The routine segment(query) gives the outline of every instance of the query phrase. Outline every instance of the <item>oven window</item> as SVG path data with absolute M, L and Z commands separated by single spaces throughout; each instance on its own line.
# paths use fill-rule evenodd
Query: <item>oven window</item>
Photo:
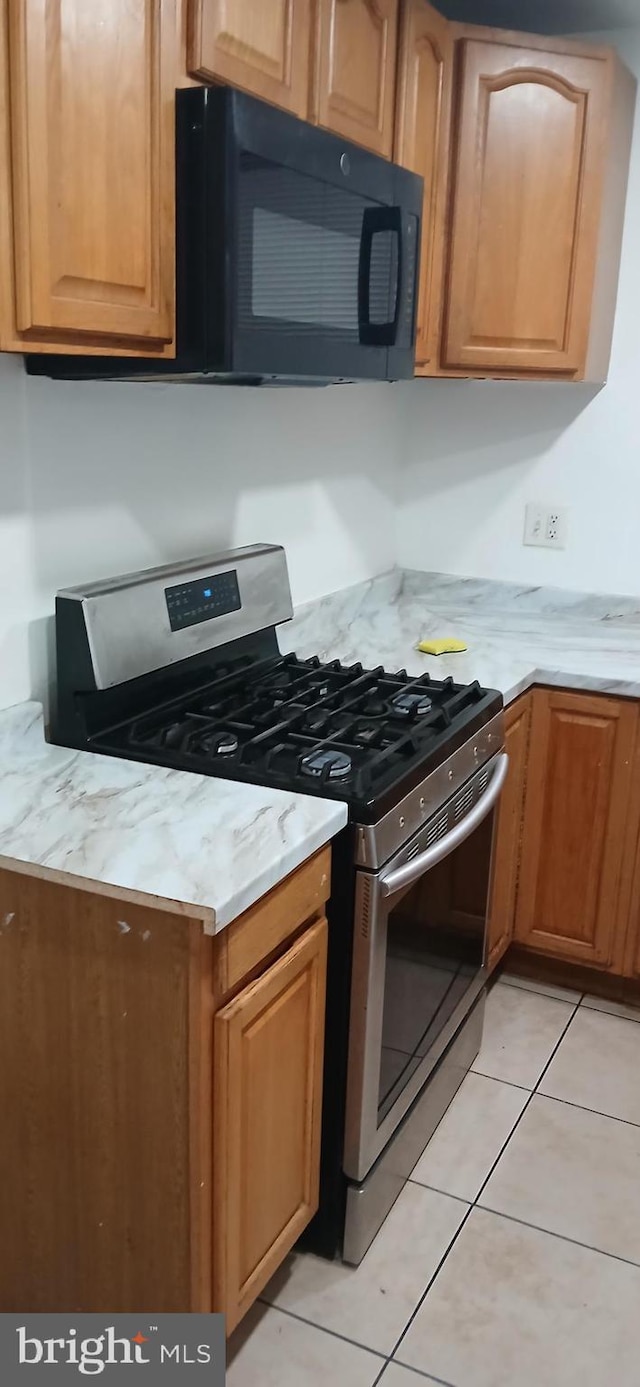
M 241 329 L 307 333 L 359 342 L 358 279 L 364 211 L 378 204 L 346 187 L 337 187 L 245 152 L 241 155 L 239 171 L 239 233 L 238 324 Z M 397 283 L 397 239 L 391 231 L 381 231 L 373 236 L 370 281 L 370 322 L 383 324 L 393 316 Z
M 491 814 L 465 843 L 412 886 L 390 898 L 387 926 L 382 1042 L 378 1102 L 378 1124 L 385 1118 L 464 998 L 483 963 L 485 924 L 487 912 L 493 821 Z

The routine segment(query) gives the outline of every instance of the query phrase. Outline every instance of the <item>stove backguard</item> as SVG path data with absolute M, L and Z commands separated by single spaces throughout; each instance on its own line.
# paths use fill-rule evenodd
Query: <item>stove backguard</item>
M 232 651 L 234 643 L 260 632 L 269 632 L 294 615 L 285 554 L 281 546 L 255 545 L 62 590 L 56 600 L 57 711 L 54 717 L 54 737 L 70 745 L 79 744 L 73 734 L 76 697 L 115 688 L 125 683 L 190 661 L 193 666 L 223 646 Z

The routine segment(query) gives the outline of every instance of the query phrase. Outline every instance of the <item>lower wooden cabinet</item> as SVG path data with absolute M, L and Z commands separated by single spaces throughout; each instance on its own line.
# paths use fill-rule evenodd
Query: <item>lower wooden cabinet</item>
M 638 706 L 634 701 L 536 689 L 533 696 L 533 716 L 515 933 L 516 942 L 552 957 L 622 973 L 626 922 L 621 898 L 628 833 L 627 818 L 631 800 L 633 759 L 638 725 Z
M 41 878 L 26 868 L 0 869 L 0 1111 L 8 1138 L 0 1143 L 0 1312 L 225 1311 L 230 1333 L 316 1211 L 318 1201 L 327 942 L 326 902 L 330 891 L 330 849 L 325 847 L 218 935 L 205 935 L 202 916 L 185 917 L 172 902 L 142 904 Z
M 323 918 L 306 931 L 286 954 L 214 1017 L 214 1193 L 213 1224 L 214 1306 L 226 1315 L 227 1333 L 231 1331 L 271 1277 L 318 1208 L 327 939 L 327 922 Z
M 502 958 L 513 939 L 525 796 L 527 764 L 531 722 L 532 696 L 528 693 L 505 710 L 505 747 L 510 761 L 507 779 L 500 802 L 494 840 L 493 875 L 488 928 L 487 966 L 491 971 Z

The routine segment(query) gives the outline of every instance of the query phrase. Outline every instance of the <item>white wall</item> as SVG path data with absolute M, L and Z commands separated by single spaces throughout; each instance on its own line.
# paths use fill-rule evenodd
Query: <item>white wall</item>
M 413 385 L 407 393 L 410 432 L 406 466 L 400 482 L 399 529 L 399 562 L 410 567 L 503 579 L 530 584 L 557 584 L 568 588 L 640 594 L 640 109 L 638 105 L 612 366 L 608 384 L 603 391 L 567 384 L 428 382 Z M 569 505 L 569 545 L 563 552 L 523 547 L 524 505 L 529 500 Z M 640 29 L 617 36 L 624 59 L 640 76 Z
M 298 603 L 389 569 L 395 561 L 395 490 L 400 443 L 398 390 L 390 386 L 348 386 L 325 389 L 264 390 L 211 387 L 58 383 L 24 377 L 21 361 L 0 357 L 0 707 L 45 691 L 54 595 L 60 586 L 234 545 L 262 541 L 284 543 L 288 557 L 294 602 Z

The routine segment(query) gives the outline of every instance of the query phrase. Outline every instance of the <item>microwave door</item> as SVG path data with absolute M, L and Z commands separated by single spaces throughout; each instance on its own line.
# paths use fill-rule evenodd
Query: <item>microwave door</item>
M 237 127 L 232 138 L 232 178 L 236 226 L 232 241 L 234 288 L 231 330 L 234 369 L 240 371 L 338 379 L 386 379 L 389 360 L 389 340 L 363 340 L 363 256 L 369 255 L 369 314 L 377 325 L 394 319 L 398 294 L 399 239 L 395 227 L 372 229 L 372 218 L 394 216 L 395 167 L 380 158 L 273 109 L 269 110 L 249 98 L 239 98 Z M 405 173 L 418 190 L 421 180 Z
M 321 183 L 302 173 L 245 155 L 240 162 L 238 295 L 235 346 L 242 356 L 238 369 L 330 377 L 385 376 L 388 358 L 386 342 L 362 342 L 359 297 L 361 246 L 367 213 L 380 210 L 369 200 L 349 189 Z M 375 237 L 380 279 L 385 280 L 384 254 L 381 237 Z M 391 276 L 387 268 L 384 314 L 388 316 Z

